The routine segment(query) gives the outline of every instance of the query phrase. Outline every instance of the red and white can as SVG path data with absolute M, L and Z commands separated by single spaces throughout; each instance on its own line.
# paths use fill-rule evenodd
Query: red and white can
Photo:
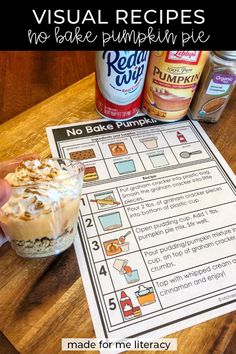
M 136 114 L 140 107 L 141 98 L 145 77 L 149 55 L 149 51 L 98 51 L 96 54 L 96 109 L 104 117 L 115 120 L 126 120 L 131 118 Z

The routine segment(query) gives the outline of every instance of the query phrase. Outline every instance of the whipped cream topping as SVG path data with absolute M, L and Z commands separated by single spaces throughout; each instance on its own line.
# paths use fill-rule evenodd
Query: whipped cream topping
M 61 171 L 54 167 L 53 161 L 49 159 L 43 160 L 33 160 L 23 161 L 16 169 L 13 173 L 9 173 L 6 178 L 11 185 L 12 186 L 16 186 L 23 185 L 34 182 L 41 182 L 54 180 L 59 174 L 66 172 L 67 171 Z
M 49 159 L 45 159 L 43 160 L 31 160 L 22 162 L 13 173 L 10 173 L 5 177 L 12 187 L 12 194 L 10 200 L 1 208 L 6 215 L 11 215 L 24 220 L 29 220 L 40 214 L 46 214 L 54 212 L 64 205 L 62 204 L 78 197 L 78 180 L 76 176 L 65 170 L 59 169 L 54 166 L 53 160 Z
M 137 293 L 138 293 L 139 296 L 141 296 L 149 293 L 150 292 L 149 288 L 145 287 L 144 285 L 140 285 Z

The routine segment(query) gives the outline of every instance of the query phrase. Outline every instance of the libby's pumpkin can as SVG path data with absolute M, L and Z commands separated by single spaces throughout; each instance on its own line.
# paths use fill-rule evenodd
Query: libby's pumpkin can
M 153 51 L 151 53 L 144 87 L 142 104 L 141 108 L 143 112 L 149 115 L 150 117 L 155 118 L 161 121 L 174 121 L 182 119 L 187 112 L 208 56 L 208 51 Z

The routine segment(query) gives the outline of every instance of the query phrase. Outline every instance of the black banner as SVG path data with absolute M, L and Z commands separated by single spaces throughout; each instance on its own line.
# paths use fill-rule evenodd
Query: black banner
M 166 122 L 162 122 L 147 116 L 143 114 L 138 117 L 139 118 L 135 117 L 128 121 L 117 121 L 107 120 L 103 119 L 102 122 L 89 122 L 91 123 L 86 122 L 83 124 L 75 124 L 74 126 L 70 125 L 69 127 L 64 127 L 60 128 L 52 129 L 53 135 L 56 143 L 60 141 L 77 139 L 80 137 L 85 137 L 90 136 L 94 134 L 96 135 L 105 134 L 112 131 L 113 132 L 123 131 L 132 129 L 136 129 L 146 127 L 154 125 L 160 125 L 166 124 Z M 190 119 L 186 116 L 181 121 Z M 171 123 L 168 123 L 170 127 Z
M 234 13 L 233 2 L 222 3 L 216 2 L 210 6 L 207 1 L 186 2 L 177 2 L 170 4 L 170 2 L 156 1 L 148 5 L 144 2 L 142 7 L 137 3 L 133 6 L 122 6 L 121 2 L 115 2 L 106 6 L 92 6 L 85 2 L 64 2 L 62 7 L 60 3 L 51 7 L 49 2 L 40 1 L 37 5 L 32 2 L 28 5 L 20 3 L 15 4 L 10 2 L 4 5 L 0 12 L 0 50 L 100 50 L 127 49 L 131 50 L 138 49 L 156 49 L 160 50 L 173 49 L 232 50 L 236 49 L 234 22 Z
M 118 121 L 104 120 L 100 123 L 96 122 L 86 123 L 78 125 L 70 126 L 67 128 L 64 127 L 60 128 L 52 129 L 55 141 L 58 142 L 58 141 L 78 139 L 78 137 L 86 137 L 94 134 L 98 135 L 102 134 L 106 134 L 106 132 L 116 132 L 121 131 L 128 130 L 132 128 L 141 128 L 153 125 L 161 125 L 162 123 L 145 115 L 143 115 L 138 118 L 134 118 L 128 121 Z

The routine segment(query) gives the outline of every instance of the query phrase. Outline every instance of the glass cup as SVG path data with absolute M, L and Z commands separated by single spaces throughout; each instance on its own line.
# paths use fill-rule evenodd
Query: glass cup
M 12 247 L 19 256 L 26 258 L 37 258 L 60 254 L 71 246 L 77 231 L 77 222 L 83 181 L 84 165 L 80 162 L 67 159 L 55 158 L 45 160 L 50 162 L 59 172 L 57 178 L 47 181 L 35 178 L 35 181 L 30 181 L 25 184 L 17 185 L 12 185 L 12 195 L 8 202 L 4 205 L 0 211 L 0 224 Z

